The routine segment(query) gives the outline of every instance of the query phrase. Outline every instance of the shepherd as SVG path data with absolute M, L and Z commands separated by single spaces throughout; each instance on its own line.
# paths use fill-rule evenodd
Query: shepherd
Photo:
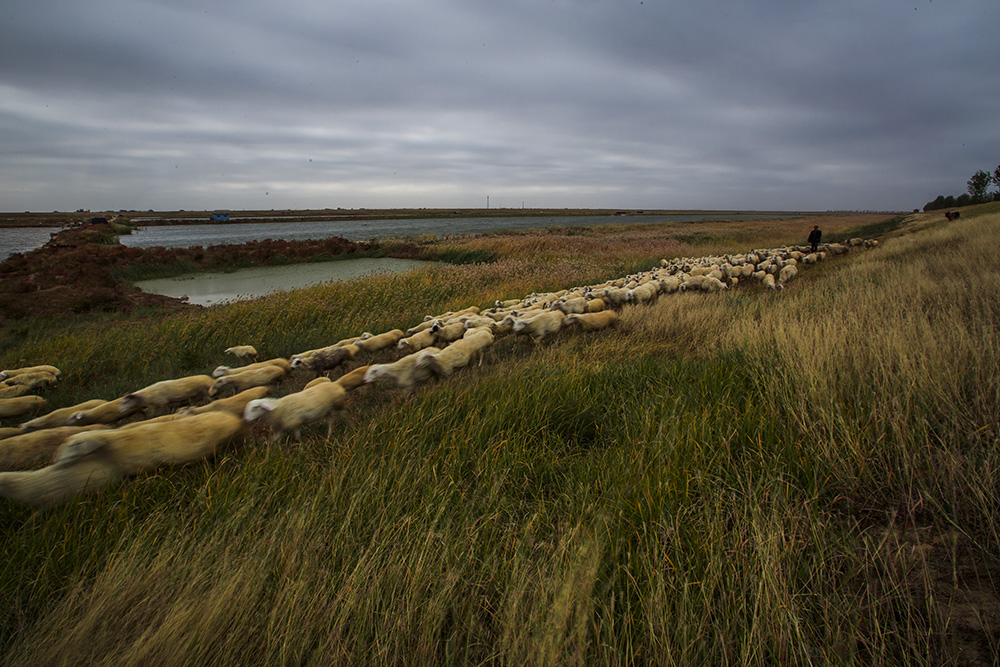
M 811 252 L 817 252 L 818 246 L 821 241 L 822 233 L 818 226 L 814 226 L 813 230 L 810 233 L 807 240 L 811 245 Z

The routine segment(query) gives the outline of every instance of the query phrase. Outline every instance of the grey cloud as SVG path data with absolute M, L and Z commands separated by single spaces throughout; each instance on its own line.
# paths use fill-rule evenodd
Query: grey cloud
M 839 3 L 835 6 L 790 1 L 675 3 L 653 1 L 356 2 L 53 2 L 42 0 L 9 8 L 0 46 L 1 201 L 9 210 L 89 207 L 295 207 L 339 205 L 480 205 L 487 189 L 538 206 L 761 208 L 911 208 L 942 192 L 960 191 L 968 172 L 1000 160 L 994 123 L 1000 102 L 992 34 L 1000 8 L 979 2 Z

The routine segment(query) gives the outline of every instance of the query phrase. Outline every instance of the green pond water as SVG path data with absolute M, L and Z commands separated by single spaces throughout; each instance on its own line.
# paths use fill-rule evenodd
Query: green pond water
M 350 279 L 378 272 L 399 273 L 434 263 L 428 261 L 387 258 L 361 258 L 326 262 L 250 268 L 227 273 L 211 272 L 192 274 L 171 278 L 147 280 L 135 283 L 139 288 L 147 292 L 161 294 L 177 298 L 187 298 L 190 303 L 206 306 L 261 296 L 277 291 L 291 290 L 329 281 Z

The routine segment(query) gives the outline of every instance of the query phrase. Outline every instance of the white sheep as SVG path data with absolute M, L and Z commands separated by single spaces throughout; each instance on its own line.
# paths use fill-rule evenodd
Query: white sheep
M 409 391 L 416 385 L 426 381 L 432 377 L 431 371 L 417 367 L 418 358 L 439 353 L 440 349 L 436 347 L 427 347 L 420 351 L 407 355 L 392 363 L 370 365 L 364 376 L 364 383 L 369 384 L 383 378 L 391 380 L 396 386 Z
M 793 279 L 797 274 L 797 269 L 795 265 L 786 265 L 780 272 L 778 282 L 780 285 L 784 285 Z
M 658 283 L 647 283 L 626 291 L 626 301 L 630 303 L 653 303 L 656 299 L 658 295 Z
M 356 368 L 340 377 L 335 382 L 339 384 L 347 391 L 349 392 L 365 384 L 365 376 L 370 366 L 367 365 Z M 308 389 L 318 384 L 334 382 L 331 378 L 325 376 L 321 376 L 314 379 L 305 385 L 303 389 Z
M 283 358 L 276 358 L 263 361 L 257 362 L 238 367 L 219 366 L 210 374 L 214 378 L 218 378 L 227 375 L 249 371 L 270 366 L 278 366 L 282 368 L 287 372 L 292 368 L 290 361 Z
M 79 460 L 66 463 L 54 464 L 37 470 L 0 473 L 0 496 L 31 506 L 37 510 L 46 508 L 87 492 L 93 492 L 122 478 L 113 463 L 100 457 L 85 457 Z
M 426 348 L 434 345 L 436 336 L 434 331 L 428 327 L 400 340 L 397 344 L 397 349 L 406 354 L 414 353 Z
M 603 300 L 612 307 L 620 306 L 625 304 L 627 300 L 627 291 L 618 287 L 608 287 L 603 289 L 601 295 Z
M 445 344 L 453 342 L 462 338 L 466 330 L 465 325 L 465 320 L 461 318 L 444 323 L 436 325 L 430 329 L 435 334 L 435 344 L 439 346 Z
M 241 360 L 256 359 L 258 355 L 258 353 L 255 347 L 251 345 L 240 345 L 227 348 L 224 352 L 224 354 L 232 354 Z
M 22 374 L 44 372 L 54 375 L 57 379 L 61 378 L 62 373 L 57 367 L 50 365 L 37 365 L 35 366 L 23 367 L 4 370 L 0 371 L 0 382 Z
M 40 412 L 47 409 L 48 405 L 45 399 L 38 396 L 31 395 L 29 396 L 22 396 L 0 399 L 0 419 L 8 419 L 20 417 L 28 414 Z
M 563 325 L 565 329 L 574 326 L 578 326 L 585 331 L 592 331 L 607 328 L 615 325 L 619 320 L 618 314 L 613 310 L 606 310 L 595 313 L 575 314 L 567 315 Z
M 424 321 L 406 330 L 405 336 L 412 336 L 428 329 L 436 323 L 440 321 L 435 318 L 428 316 Z
M 464 325 L 467 330 L 487 326 L 492 326 L 495 322 L 495 320 L 485 315 L 470 315 L 465 320 Z
M 58 382 L 58 378 L 53 374 L 46 371 L 38 371 L 36 372 L 22 373 L 8 378 L 2 381 L 2 385 L 7 387 L 22 386 L 26 386 L 32 391 L 40 389 L 54 387 Z
M 358 340 L 353 345 L 369 354 L 373 354 L 381 350 L 389 348 L 397 344 L 405 335 L 403 331 L 398 329 L 393 330 L 376 335 L 364 340 Z
M 681 291 L 698 290 L 709 292 L 714 292 L 727 289 L 727 285 L 718 279 L 708 275 L 703 274 L 701 275 L 693 275 L 683 282 L 680 288 Z
M 129 410 L 123 411 L 122 406 L 125 397 L 121 397 L 92 408 L 74 413 L 69 419 L 69 425 L 83 426 L 93 424 L 111 424 L 131 416 L 139 411 L 141 406 L 132 404 Z
M 213 398 L 227 387 L 232 387 L 237 394 L 251 388 L 279 384 L 286 376 L 288 371 L 278 365 L 267 365 L 263 367 L 226 375 L 215 380 L 209 390 L 209 396 Z
M 332 434 L 333 424 L 339 411 L 345 407 L 347 399 L 347 391 L 337 382 L 317 384 L 307 389 L 278 398 L 267 398 L 255 400 L 248 403 L 244 412 L 244 421 L 249 422 L 262 418 L 273 430 L 272 443 L 287 431 L 293 431 L 297 440 L 301 440 L 301 428 L 308 424 L 325 420 L 328 426 L 327 439 Z
M 365 384 L 364 378 L 370 366 L 360 366 L 345 374 L 336 380 L 336 383 L 343 387 L 348 392 L 352 391 Z
M 587 304 L 587 300 L 583 297 L 577 297 L 566 300 L 562 300 L 555 302 L 550 309 L 560 311 L 566 314 L 580 314 L 586 312 Z
M 7 385 L 0 383 L 0 399 L 10 399 L 24 396 L 32 393 L 32 389 L 26 385 L 7 386 Z
M 169 411 L 173 407 L 186 403 L 206 401 L 215 379 L 207 375 L 197 375 L 161 381 L 129 394 L 122 398 L 120 409 L 122 413 L 130 412 L 136 409 L 143 410 L 152 415 Z
M 342 346 L 337 344 L 292 355 L 290 365 L 293 370 L 311 370 L 318 375 L 336 368 L 353 359 L 361 351 L 357 344 L 346 344 Z
M 679 291 L 682 281 L 675 276 L 659 279 L 660 288 L 659 291 L 663 294 L 671 294 Z
M 457 370 L 468 365 L 488 347 L 493 344 L 495 339 L 491 331 L 487 327 L 482 327 L 471 330 L 461 339 L 442 349 L 432 353 L 426 350 L 417 356 L 416 365 L 417 370 L 425 369 L 439 377 L 448 377 Z
M 773 274 L 765 274 L 761 282 L 766 289 L 772 290 L 776 289 L 776 284 L 775 279 Z
M 208 412 L 224 411 L 241 417 L 245 408 L 251 400 L 255 400 L 269 396 L 271 391 L 270 387 L 264 386 L 257 386 L 245 390 L 227 398 L 214 400 L 202 406 L 185 408 L 180 413 L 192 415 L 201 414 Z
M 515 334 L 529 335 L 535 343 L 541 343 L 543 339 L 552 334 L 556 333 L 561 329 L 562 323 L 566 315 L 559 311 L 549 311 L 529 319 L 523 318 L 514 320 L 512 329 Z
M 201 460 L 215 453 L 219 447 L 228 443 L 243 430 L 243 421 L 237 416 L 225 411 L 216 411 L 197 415 L 182 416 L 177 419 L 135 425 L 127 429 L 109 429 L 89 431 L 71 436 L 56 450 L 54 463 L 74 461 L 89 455 L 95 455 L 113 463 L 118 474 L 125 476 L 153 470 L 166 465 L 180 465 Z
M 102 429 L 107 428 L 101 424 L 81 427 L 64 426 L 28 432 L 0 441 L 0 468 L 11 469 L 22 469 L 37 467 L 38 463 L 47 461 L 61 444 L 71 436 L 86 430 Z
M 93 399 L 70 407 L 58 409 L 36 418 L 21 424 L 20 429 L 25 432 L 61 427 L 70 425 L 70 418 L 77 412 L 92 409 L 107 402 L 101 399 Z

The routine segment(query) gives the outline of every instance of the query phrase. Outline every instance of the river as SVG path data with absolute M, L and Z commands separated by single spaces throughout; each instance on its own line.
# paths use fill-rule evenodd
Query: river
M 219 244 L 241 244 L 250 241 L 269 239 L 295 240 L 322 239 L 337 236 L 353 241 L 363 241 L 372 239 L 426 235 L 445 236 L 459 234 L 477 234 L 508 230 L 542 229 L 553 226 L 578 227 L 648 223 L 667 223 L 721 220 L 743 220 L 786 217 L 781 215 L 696 213 L 622 216 L 553 216 L 446 218 L 367 220 L 340 220 L 272 223 L 226 223 L 160 226 L 151 226 L 121 237 L 121 242 L 128 247 L 150 247 L 155 246 L 178 247 L 208 246 Z
M 521 217 L 503 216 L 463 218 L 459 217 L 407 219 L 358 220 L 348 219 L 295 222 L 250 222 L 154 226 L 141 228 L 131 234 L 119 237 L 124 246 L 143 248 L 156 246 L 185 247 L 236 244 L 265 239 L 306 240 L 340 237 L 353 241 L 366 241 L 372 239 L 427 235 L 444 236 L 460 234 L 476 234 L 510 230 L 542 229 L 553 226 L 577 227 L 647 223 L 669 223 L 723 220 L 744 220 L 788 217 L 790 215 L 697 213 L 611 216 L 529 216 Z M 60 230 L 53 228 L 0 228 L 0 262 L 15 253 L 29 251 L 47 242 L 51 234 Z

